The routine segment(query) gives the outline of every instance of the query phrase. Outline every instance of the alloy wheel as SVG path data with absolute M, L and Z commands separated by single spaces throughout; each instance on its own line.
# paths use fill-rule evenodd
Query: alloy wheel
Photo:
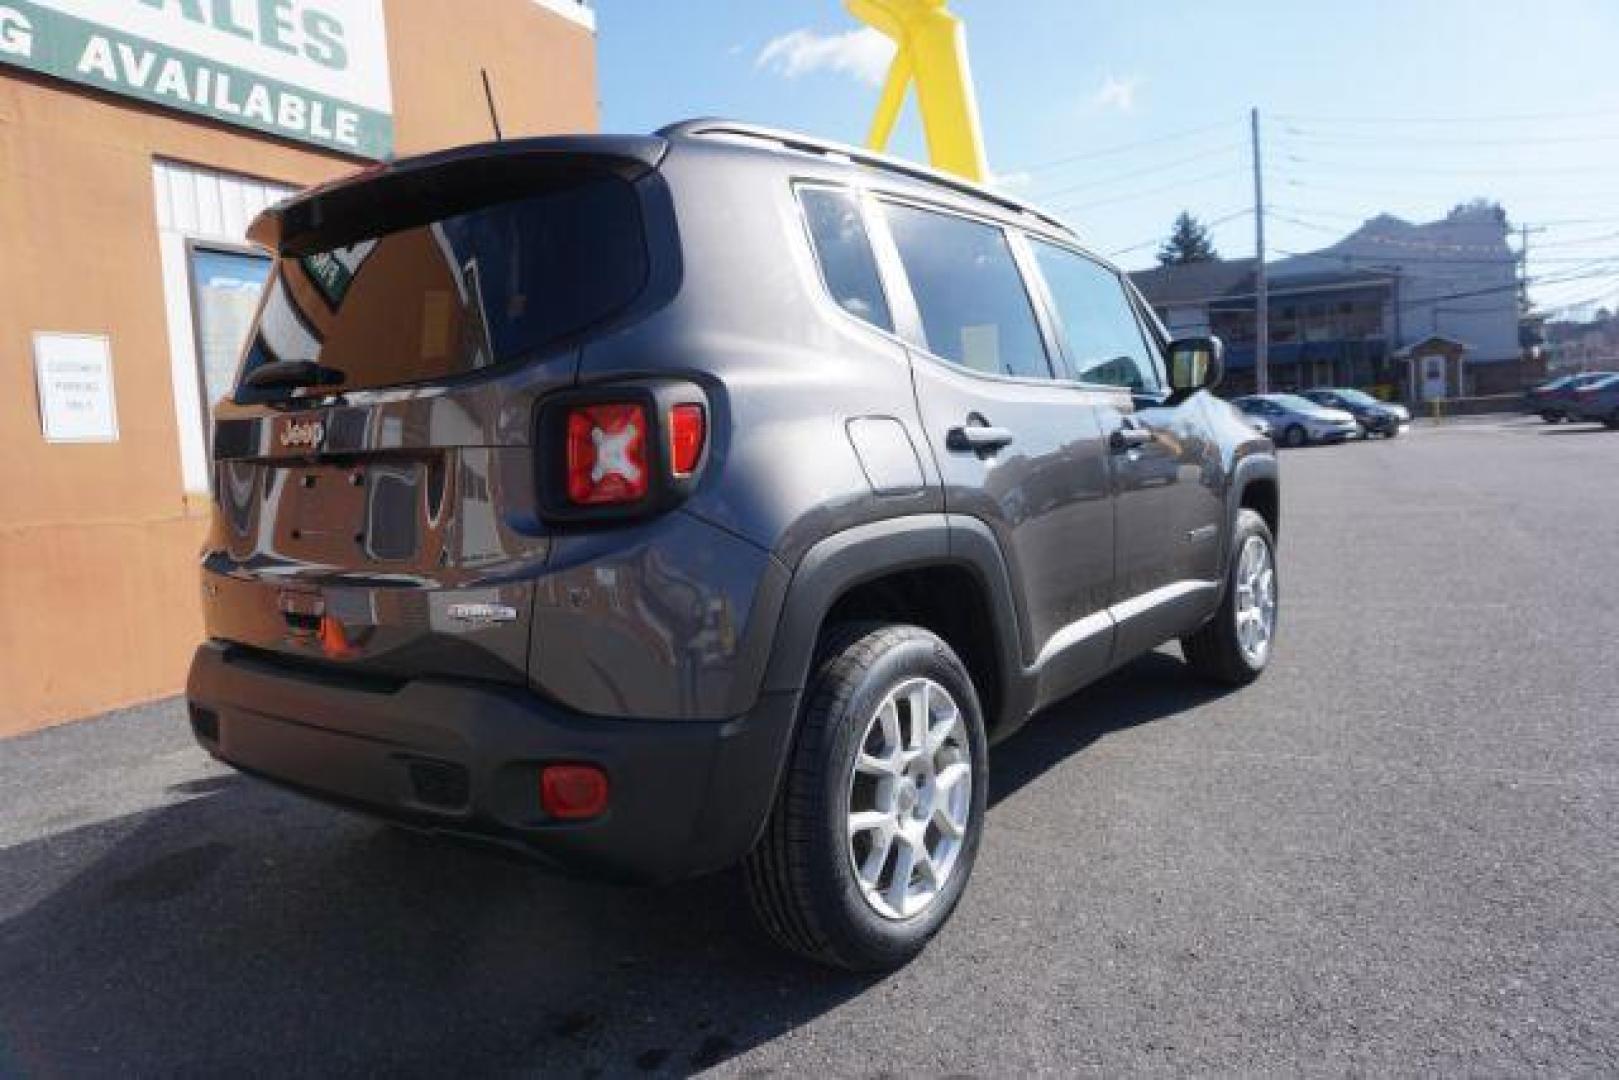
M 1237 592 L 1235 614 L 1238 643 L 1247 662 L 1257 669 L 1265 663 L 1274 636 L 1277 610 L 1276 579 L 1271 549 L 1262 537 L 1252 534 L 1246 540 L 1240 553 L 1236 579 Z
M 850 779 L 847 808 L 848 856 L 852 872 L 868 905 L 881 916 L 899 921 L 922 913 L 943 892 L 965 843 L 972 804 L 972 762 L 967 730 L 959 706 L 946 688 L 931 679 L 917 678 L 902 682 L 885 696 L 867 724 Z

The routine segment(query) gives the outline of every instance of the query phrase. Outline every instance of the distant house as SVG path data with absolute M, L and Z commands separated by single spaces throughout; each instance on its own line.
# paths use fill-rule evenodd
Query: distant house
M 1273 389 L 1302 389 L 1325 385 L 1379 388 L 1387 397 L 1403 394 L 1404 370 L 1392 360 L 1394 332 L 1392 318 L 1394 279 L 1372 271 L 1328 271 L 1290 275 L 1269 286 L 1270 382 Z M 1172 333 L 1179 335 L 1214 333 L 1226 344 L 1227 389 L 1236 394 L 1255 389 L 1256 317 L 1256 263 L 1249 259 L 1162 267 L 1131 275 Z
M 1506 214 L 1491 203 L 1461 205 L 1440 221 L 1416 225 L 1385 214 L 1369 220 L 1332 246 L 1267 263 L 1270 337 L 1269 359 L 1272 388 L 1305 388 L 1323 384 L 1354 385 L 1413 400 L 1423 393 L 1411 368 L 1411 348 L 1434 338 L 1466 343 L 1465 352 L 1443 390 L 1444 397 L 1515 392 L 1532 373 L 1524 369 L 1518 302 L 1517 256 L 1508 245 Z M 1131 276 L 1173 332 L 1215 332 L 1227 341 L 1230 382 L 1240 390 L 1253 384 L 1255 267 L 1252 259 L 1155 268 Z
M 1562 374 L 1582 371 L 1605 370 L 1619 370 L 1619 318 L 1604 309 L 1587 321 L 1557 320 L 1547 322 L 1544 327 L 1544 347 L 1549 374 Z

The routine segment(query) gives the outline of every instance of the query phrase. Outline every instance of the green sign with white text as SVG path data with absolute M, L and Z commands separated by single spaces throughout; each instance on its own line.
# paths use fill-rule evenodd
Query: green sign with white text
M 0 0 L 0 65 L 10 65 L 290 139 L 372 159 L 390 157 L 393 147 L 391 98 L 381 0 Z

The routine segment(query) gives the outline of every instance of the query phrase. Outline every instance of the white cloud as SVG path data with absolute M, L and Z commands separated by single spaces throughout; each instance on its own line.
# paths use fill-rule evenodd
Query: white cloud
M 1109 73 L 1091 99 L 1093 105 L 1102 108 L 1114 108 L 1126 112 L 1133 110 L 1135 103 L 1135 96 L 1142 83 L 1141 79 L 1135 77 L 1120 79 Z
M 895 51 L 891 41 L 875 29 L 867 27 L 841 34 L 823 35 L 808 29 L 798 29 L 768 41 L 754 61 L 757 68 L 771 70 L 790 80 L 822 70 L 850 76 L 868 85 L 878 86 L 882 84 Z
M 1028 187 L 1032 180 L 1031 173 L 1024 171 L 1015 171 L 1004 173 L 998 173 L 991 177 L 990 186 L 1009 192 L 1017 191 Z

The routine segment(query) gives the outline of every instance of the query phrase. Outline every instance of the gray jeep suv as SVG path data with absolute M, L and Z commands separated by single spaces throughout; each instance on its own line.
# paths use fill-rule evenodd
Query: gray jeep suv
M 1255 679 L 1269 660 L 1276 623 L 1277 468 L 1271 443 L 1208 392 L 1222 369 L 1217 339 L 1170 340 L 1123 275 L 1084 250 L 1062 224 L 1009 198 L 911 164 L 779 131 L 695 120 L 647 137 L 547 137 L 476 146 L 383 165 L 285 201 L 256 220 L 250 235 L 278 256 L 231 398 L 219 404 L 212 445 L 215 509 L 201 569 L 207 633 L 188 678 L 189 719 L 203 747 L 240 770 L 403 825 L 501 844 L 563 869 L 648 883 L 739 865 L 762 924 L 789 948 L 851 969 L 894 966 L 921 949 L 962 896 L 984 828 L 988 749 L 1041 709 L 1151 648 L 1178 637 L 1193 669 L 1230 685 Z

